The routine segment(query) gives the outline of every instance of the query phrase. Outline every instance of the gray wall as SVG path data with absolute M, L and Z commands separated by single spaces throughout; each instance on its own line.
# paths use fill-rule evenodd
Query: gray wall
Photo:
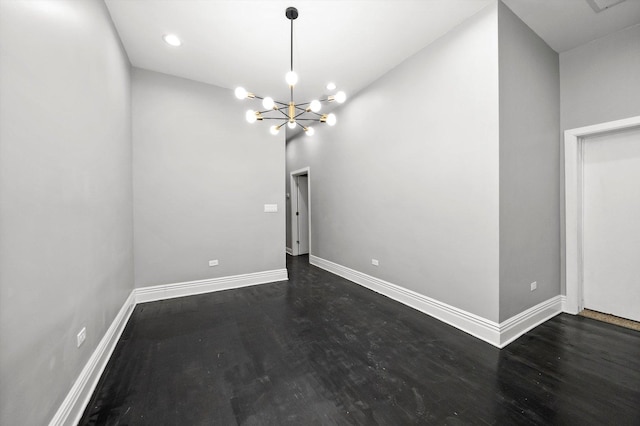
M 103 2 L 61 0 L 56 2 L 0 1 L 0 211 L 0 425 L 43 425 L 50 421 L 133 288 L 130 92 L 130 67 Z M 82 347 L 76 349 L 76 335 L 84 325 L 87 329 L 87 339 Z
M 285 179 L 285 189 L 287 196 L 285 201 L 286 205 L 286 232 L 285 230 L 286 238 L 286 248 L 293 249 L 292 236 L 292 225 L 291 204 L 294 197 L 291 192 L 290 172 L 296 170 L 294 169 L 289 170 L 289 161 L 286 162 Z M 297 137 L 304 137 L 301 130 L 299 131 L 290 131 L 285 125 L 286 135 L 286 140 L 288 141 Z M 316 124 L 315 129 L 319 130 L 323 128 L 323 126 L 317 126 Z
M 561 114 L 561 131 L 640 115 L 640 24 L 609 35 L 560 54 Z M 564 257 L 565 253 L 564 234 L 565 213 L 564 208 L 564 156 L 561 150 L 561 205 L 562 277 L 562 292 L 565 293 L 565 266 Z
M 635 26 L 612 34 L 560 54 L 561 98 L 561 127 L 565 130 L 640 115 L 640 25 Z
M 560 103 L 559 56 L 508 8 L 499 2 L 500 119 L 500 322 L 560 293 L 560 230 L 559 205 Z M 537 280 L 537 291 L 530 292 L 530 283 Z
M 136 287 L 163 284 L 281 269 L 285 267 L 284 196 L 285 190 L 282 175 L 284 168 L 284 135 L 277 137 L 270 135 L 266 123 L 247 124 L 243 112 L 251 106 L 236 99 L 231 90 L 144 70 L 133 69 L 133 134 L 135 253 Z M 263 213 L 263 205 L 278 203 L 279 213 Z M 219 267 L 208 267 L 208 260 L 219 259 Z
M 498 321 L 498 201 L 498 54 L 497 9 L 493 4 L 401 64 L 336 110 L 338 122 L 334 128 L 320 127 L 312 138 L 302 136 L 287 143 L 287 172 L 307 166 L 311 166 L 312 241 L 311 254 L 388 281 L 494 321 Z M 379 259 L 380 267 L 371 266 L 371 258 Z

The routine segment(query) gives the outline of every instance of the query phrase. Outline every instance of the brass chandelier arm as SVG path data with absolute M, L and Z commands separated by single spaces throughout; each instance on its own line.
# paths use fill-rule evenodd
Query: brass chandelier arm
M 315 115 L 319 117 L 321 117 L 323 114 L 318 113 L 313 111 L 307 110 L 305 108 L 304 112 L 307 113 Z
M 327 98 L 318 100 L 320 102 L 331 102 L 333 101 L 329 98 Z M 312 101 L 310 101 L 308 102 L 296 104 L 299 106 L 301 106 L 310 105 Z
M 325 122 L 320 118 L 301 118 L 298 116 L 296 116 L 295 121 L 308 121 Z M 282 117 L 269 117 L 263 116 L 259 119 L 266 120 L 283 120 L 284 122 L 288 122 L 289 120 L 288 118 Z
M 282 111 L 288 108 L 289 107 L 282 107 L 278 108 L 274 107 L 274 108 L 260 111 L 256 111 L 262 114 L 262 113 L 266 113 L 274 111 L 278 111 L 288 117 L 288 115 L 284 112 Z
M 293 104 L 294 108 L 300 112 L 294 116 L 294 119 L 299 117 L 306 113 L 315 115 L 320 117 L 324 115 L 301 107 L 304 105 L 308 105 L 312 102 L 308 102 L 300 104 Z M 278 111 L 286 117 L 289 118 L 289 116 L 284 110 L 289 110 L 289 105 L 278 101 L 273 102 L 283 106 L 282 107 L 259 111 L 258 112 L 262 114 L 274 111 Z M 256 99 L 263 99 L 263 97 L 255 96 Z
M 307 109 L 306 108 L 302 108 L 298 103 L 297 105 L 296 103 L 295 108 L 301 111 L 309 112 L 311 111 L 307 111 Z
M 306 113 L 306 110 L 301 110 L 303 111 L 299 113 L 292 118 L 297 119 L 299 117 L 300 117 Z
M 265 100 L 263 99 L 265 98 L 254 94 L 252 94 L 251 99 Z M 280 101 L 274 100 L 274 103 L 277 104 L 281 105 L 285 107 L 288 107 L 288 104 Z

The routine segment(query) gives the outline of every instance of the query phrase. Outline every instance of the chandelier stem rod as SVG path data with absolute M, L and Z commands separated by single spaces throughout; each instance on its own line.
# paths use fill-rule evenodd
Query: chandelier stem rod
M 290 19 L 290 24 L 291 22 L 290 29 L 290 71 L 293 72 L 293 49 L 294 27 L 294 19 Z M 294 85 L 290 86 L 290 101 L 293 102 L 294 100 L 294 91 L 293 86 Z

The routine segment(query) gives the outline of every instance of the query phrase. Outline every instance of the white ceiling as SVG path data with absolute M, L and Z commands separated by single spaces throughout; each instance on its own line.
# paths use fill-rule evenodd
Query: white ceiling
M 284 16 L 287 6 L 296 6 L 300 15 L 294 22 L 294 67 L 300 78 L 296 91 L 296 101 L 306 101 L 322 95 L 327 82 L 332 80 L 349 95 L 355 93 L 416 52 L 489 4 L 491 0 L 170 0 L 105 0 L 131 62 L 135 66 L 230 88 L 241 86 L 257 94 L 287 100 L 289 96 L 284 77 L 290 66 L 290 21 Z M 161 37 L 166 32 L 177 33 L 184 43 L 178 48 L 172 48 L 164 43 Z
M 503 0 L 504 3 L 557 52 L 562 52 L 633 25 L 640 23 L 640 0 L 627 0 L 599 13 L 595 12 L 586 0 Z M 599 4 L 615 3 L 610 0 L 592 0 Z
M 300 14 L 294 25 L 294 68 L 301 78 L 295 90 L 298 103 L 326 94 L 325 85 L 330 79 L 349 94 L 356 93 L 392 68 L 492 2 L 493 0 L 134 0 L 106 0 L 107 6 L 133 66 L 231 88 L 241 86 L 261 96 L 269 95 L 282 100 L 288 99 L 288 89 L 283 76 L 289 68 L 289 20 L 283 15 L 288 5 L 297 7 Z M 503 0 L 517 14 L 556 51 L 566 50 L 640 21 L 640 0 L 629 0 L 596 15 L 585 0 Z M 164 33 L 176 33 L 184 44 L 178 48 L 167 46 L 162 39 Z

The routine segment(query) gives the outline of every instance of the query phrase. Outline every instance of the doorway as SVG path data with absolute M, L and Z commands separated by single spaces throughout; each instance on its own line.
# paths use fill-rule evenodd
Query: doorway
M 620 131 L 593 136 L 586 139 L 583 154 L 583 296 L 584 308 L 640 322 L 640 225 L 640 153 L 640 127 Z
M 311 219 L 310 172 L 310 168 L 308 167 L 291 172 L 291 217 L 292 255 L 296 256 L 310 253 L 311 243 Z
M 633 272 L 637 266 L 637 260 L 630 265 L 627 260 L 629 253 L 637 258 L 640 245 L 638 240 L 636 212 L 640 205 L 640 199 L 637 193 L 637 179 L 629 176 L 635 174 L 637 168 L 633 160 L 636 150 L 632 139 L 637 139 L 640 126 L 640 116 L 565 131 L 565 210 L 566 214 L 565 231 L 566 296 L 564 311 L 575 315 L 587 307 L 630 318 L 637 314 L 638 299 L 640 294 L 637 277 Z M 595 306 L 603 298 L 592 292 L 595 284 L 606 298 L 617 292 L 616 299 L 632 299 L 636 308 L 631 313 L 620 311 L 620 304 L 612 309 L 605 306 Z M 588 146 L 592 142 L 613 148 L 617 144 L 621 146 L 601 158 L 602 153 L 598 146 Z M 619 283 L 612 286 L 612 281 L 620 279 Z M 625 264 L 624 271 L 616 269 Z M 608 161 L 605 156 L 613 156 Z M 590 186 L 585 190 L 585 183 Z

